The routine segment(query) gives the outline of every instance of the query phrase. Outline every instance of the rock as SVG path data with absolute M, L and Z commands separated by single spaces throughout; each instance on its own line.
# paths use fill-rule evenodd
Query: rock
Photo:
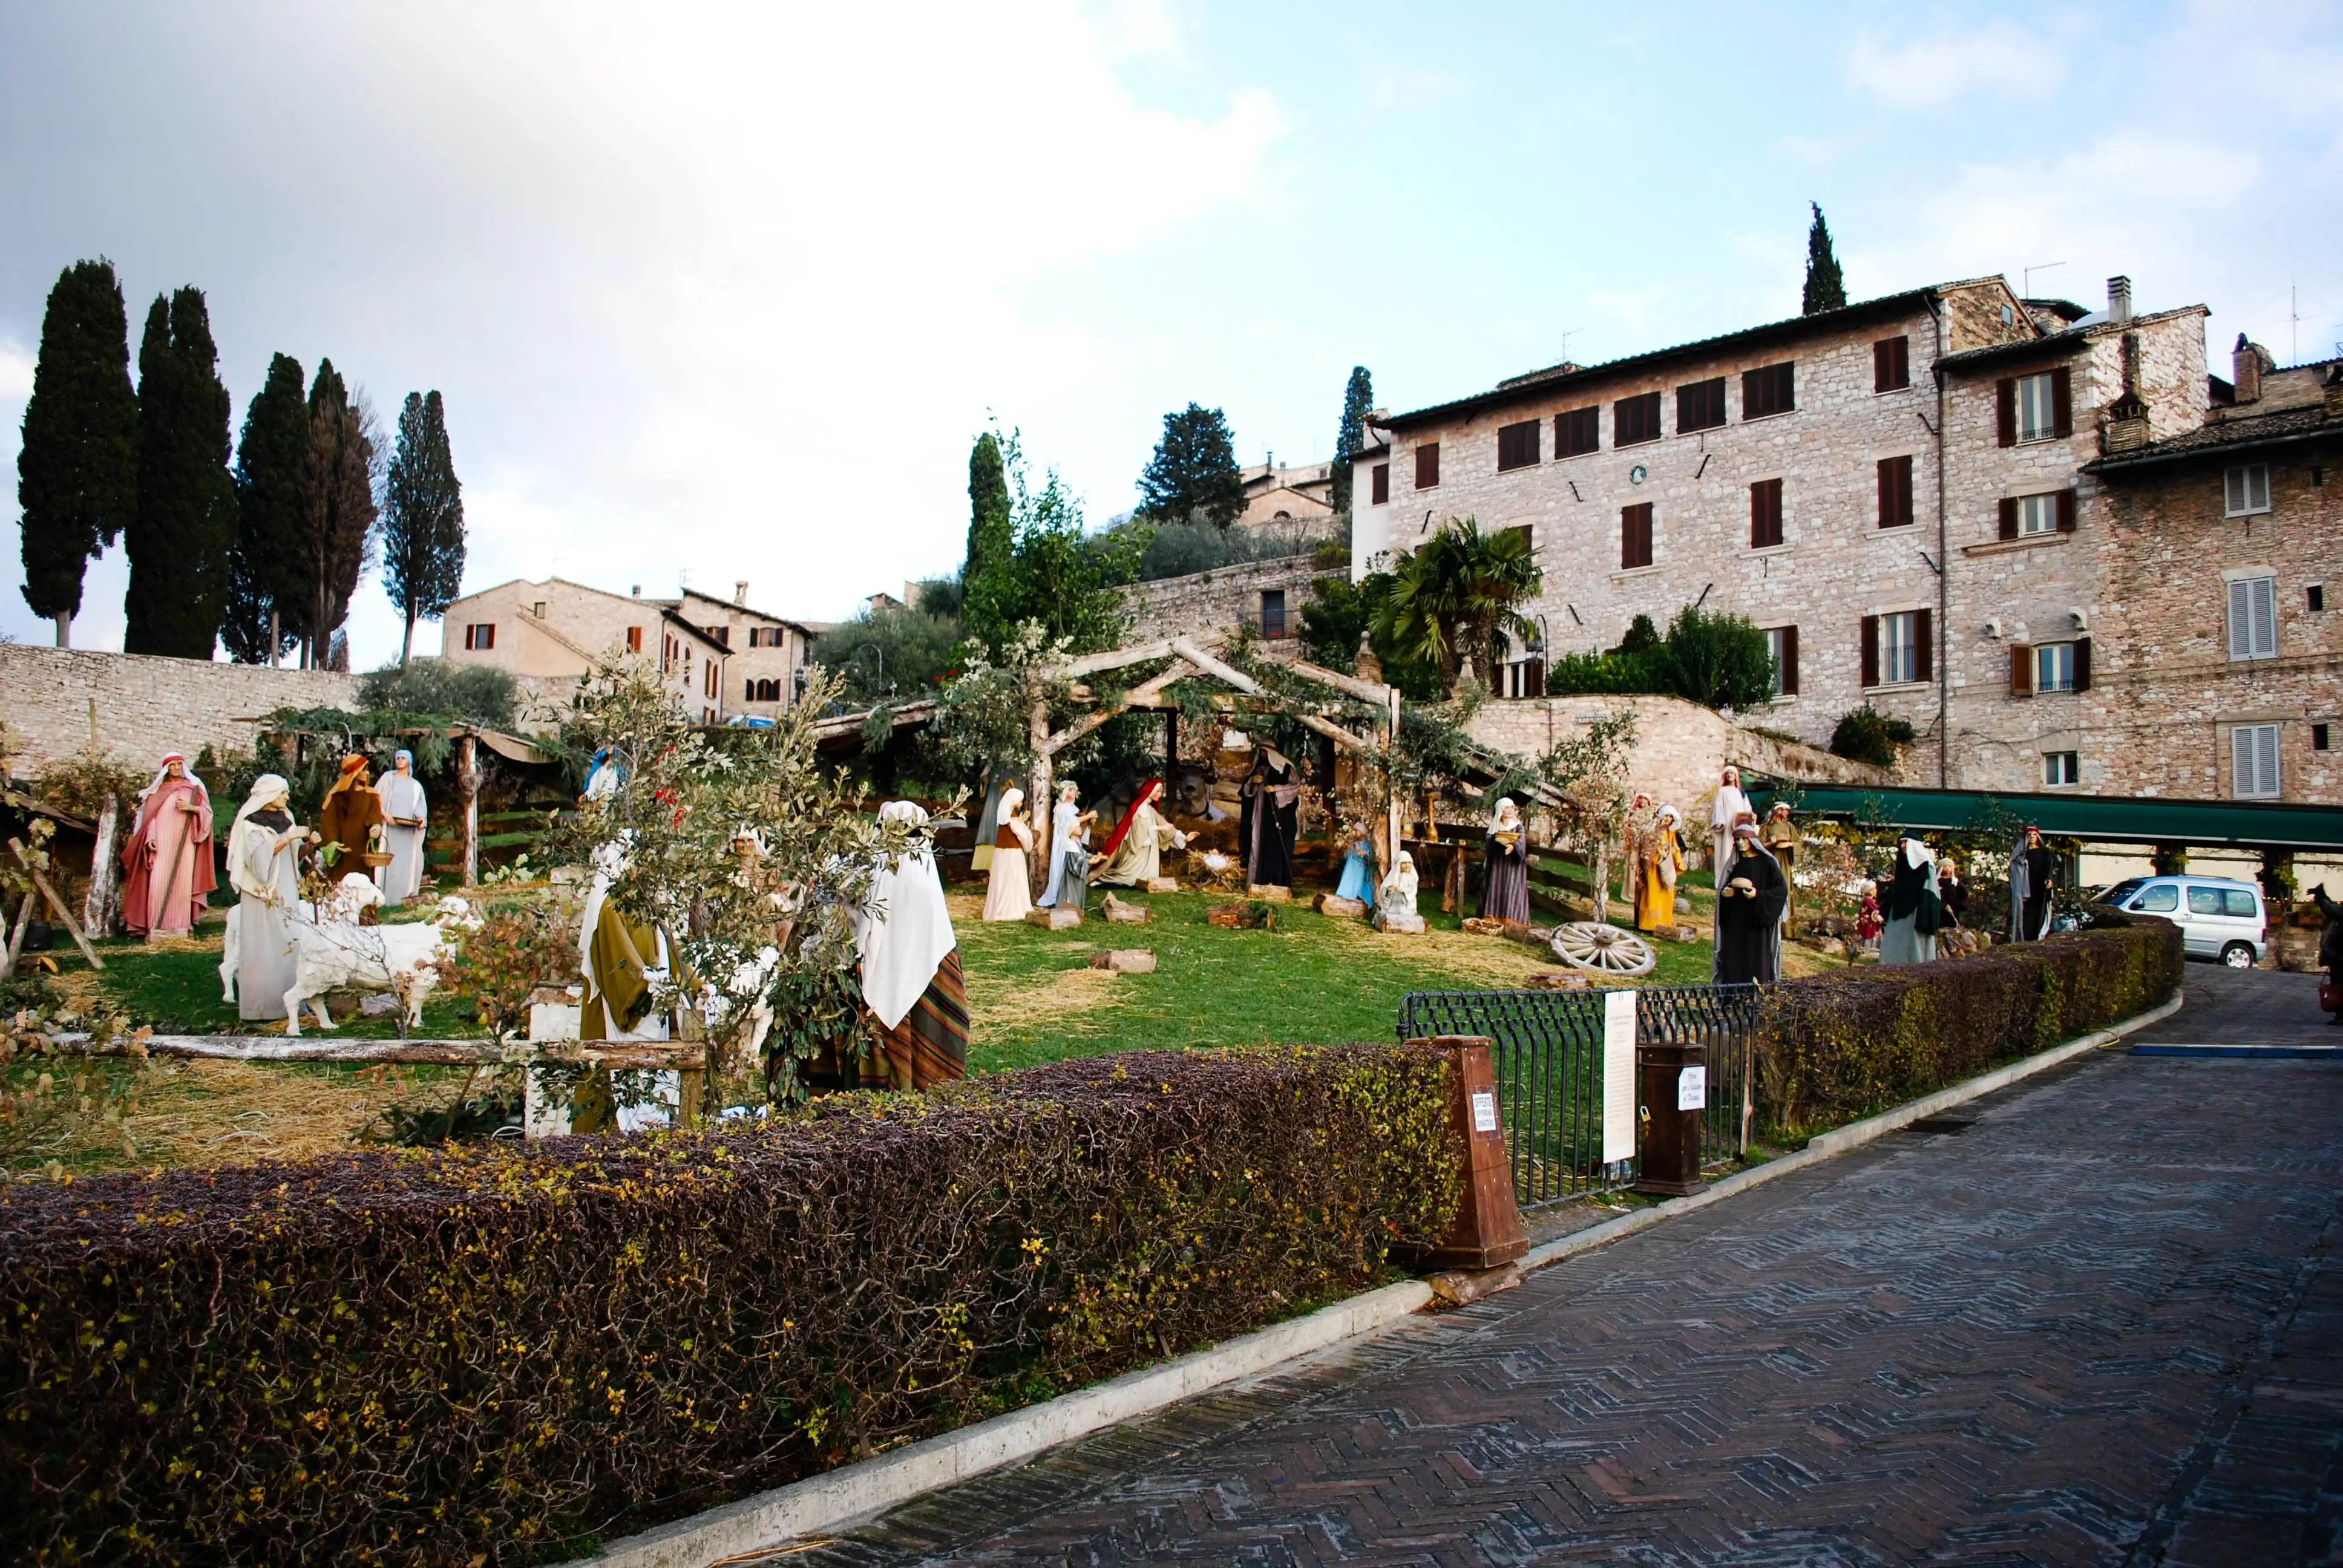
M 1151 894 L 1176 893 L 1181 890 L 1178 879 L 1172 877 L 1156 877 L 1148 882 L 1146 890 Z
M 1390 913 L 1383 917 L 1378 929 L 1403 934 L 1425 934 L 1429 928 L 1423 916 L 1417 914 Z
M 1102 916 L 1109 923 L 1147 923 L 1151 917 L 1150 911 L 1145 906 L 1125 903 L 1110 891 L 1104 899 L 1101 908 Z
M 1275 913 L 1267 903 L 1259 901 L 1229 901 L 1212 906 L 1207 914 L 1208 924 L 1227 929 L 1273 929 Z
M 1808 947 L 1818 953 L 1827 956 L 1844 956 L 1845 952 L 1845 944 L 1836 937 L 1824 936 L 1804 940 L 1801 944 Z
M 1052 930 L 1070 929 L 1082 924 L 1083 916 L 1081 910 L 1064 907 L 1033 909 L 1025 917 L 1026 923 L 1041 929 Z
M 1247 896 L 1252 899 L 1281 903 L 1290 902 L 1292 897 L 1290 887 L 1277 885 L 1248 884 Z
M 1479 917 L 1467 917 L 1462 922 L 1463 929 L 1468 933 L 1479 935 L 1503 935 L 1506 922 L 1498 919 L 1486 919 Z
M 1569 970 L 1542 970 L 1532 972 L 1526 982 L 1528 989 L 1562 991 L 1592 990 L 1592 980 L 1587 974 Z
M 1701 932 L 1695 928 L 1683 923 L 1654 928 L 1649 934 L 1655 938 L 1675 943 L 1689 943 L 1699 940 Z
M 357 1010 L 361 1016 L 371 1019 L 391 1017 L 397 1013 L 400 1004 L 397 995 L 385 992 L 367 995 L 360 1000 Z
M 1433 1274 L 1425 1280 L 1437 1299 L 1445 1305 L 1459 1306 L 1520 1285 L 1523 1277 L 1518 1262 L 1509 1262 L 1498 1267 L 1477 1271 L 1451 1270 Z
M 1139 974 L 1154 972 L 1157 967 L 1157 959 L 1152 950 L 1111 950 L 1092 953 L 1088 961 L 1090 969 L 1105 970 L 1119 974 Z
M 1365 901 L 1341 898 L 1332 894 L 1321 894 L 1314 900 L 1314 906 L 1319 912 L 1331 917 L 1347 919 L 1363 919 L 1369 910 Z

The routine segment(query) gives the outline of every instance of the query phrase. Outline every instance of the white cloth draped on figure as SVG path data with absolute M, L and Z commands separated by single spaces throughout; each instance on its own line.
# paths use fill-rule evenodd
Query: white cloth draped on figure
M 1737 768 L 1728 767 L 1723 770 L 1719 785 L 1713 799 L 1711 819 L 1712 870 L 1721 878 L 1733 855 L 1732 829 L 1740 815 L 1752 810 L 1748 798 L 1740 787 L 1740 778 Z
M 231 885 L 238 894 L 236 979 L 239 1019 L 254 1022 L 285 1018 L 283 1000 L 296 980 L 296 940 L 292 924 L 298 915 L 299 887 L 298 848 L 288 840 L 300 832 L 286 810 L 290 789 L 283 777 L 266 773 L 256 779 L 246 801 L 238 809 L 230 831 L 226 857 Z
M 882 861 L 874 873 L 869 900 L 854 915 L 855 938 L 861 963 L 864 1002 L 884 1029 L 894 1030 L 933 980 L 945 957 L 956 948 L 956 939 L 930 844 L 922 838 L 889 870 Z M 900 821 L 916 829 L 927 821 L 929 814 L 914 802 L 897 799 L 880 807 L 880 819 Z
M 424 881 L 427 792 L 410 772 L 395 769 L 377 786 L 385 815 L 385 848 L 392 858 L 377 873 L 377 883 L 384 890 L 386 905 L 397 906 L 419 894 Z M 406 760 L 409 754 L 401 750 L 397 757 Z

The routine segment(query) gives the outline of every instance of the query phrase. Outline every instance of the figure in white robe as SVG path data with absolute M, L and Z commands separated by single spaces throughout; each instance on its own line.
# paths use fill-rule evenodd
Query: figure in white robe
M 1387 929 L 1394 920 L 1401 921 L 1403 929 L 1420 929 L 1417 904 L 1420 883 L 1412 853 L 1403 850 L 1399 852 L 1379 888 L 1377 901 L 1372 922 L 1377 930 Z
M 990 922 L 1021 921 L 1032 908 L 1028 867 L 1034 832 L 1022 818 L 1023 790 L 1010 785 L 1000 796 L 982 920 Z
M 1063 903 L 1081 910 L 1086 903 L 1089 830 L 1095 815 L 1080 810 L 1078 786 L 1070 782 L 1061 786 L 1052 820 L 1050 874 L 1043 896 L 1035 901 L 1040 908 L 1055 908 Z
M 1754 814 L 1750 801 L 1742 789 L 1738 768 L 1729 765 L 1723 769 L 1719 785 L 1713 798 L 1711 819 L 1712 872 L 1720 882 L 1734 854 L 1734 826 L 1744 814 Z
M 227 855 L 231 885 L 238 894 L 233 980 L 240 1020 L 254 1021 L 285 1019 L 283 998 L 295 983 L 297 963 L 294 922 L 300 918 L 298 848 L 315 836 L 293 821 L 287 808 L 290 789 L 285 778 L 266 773 L 256 779 L 246 800 L 238 809 L 229 834 Z
M 383 806 L 385 847 L 392 859 L 375 874 L 387 907 L 396 907 L 418 895 L 423 886 L 427 809 L 425 789 L 412 773 L 412 754 L 402 749 L 395 754 L 394 769 L 377 788 Z
M 1119 823 L 1101 852 L 1099 866 L 1091 879 L 1103 885 L 1143 888 L 1161 875 L 1161 852 L 1185 845 L 1186 837 L 1161 814 L 1154 803 L 1163 789 L 1161 780 L 1149 780 Z

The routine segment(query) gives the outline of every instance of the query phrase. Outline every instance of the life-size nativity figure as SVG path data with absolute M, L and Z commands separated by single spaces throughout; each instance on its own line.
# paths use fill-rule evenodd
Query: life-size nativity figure
M 150 940 L 189 934 L 216 881 L 213 862 L 213 824 L 211 805 L 206 787 L 188 769 L 183 753 L 166 753 L 155 777 L 140 796 L 136 816 L 120 857 L 125 874 L 122 893 L 125 927 Z
M 1519 807 L 1509 798 L 1499 798 L 1487 829 L 1484 871 L 1479 910 L 1481 917 L 1527 923 L 1530 914 L 1526 872 L 1527 845 L 1524 823 Z
M 1291 760 L 1265 744 L 1258 750 L 1253 766 L 1241 788 L 1239 849 L 1249 886 L 1291 887 L 1293 852 L 1298 829 L 1299 777 Z
M 922 835 L 890 871 L 882 862 L 874 871 L 870 898 L 854 920 L 864 1002 L 878 1033 L 889 1086 L 908 1091 L 958 1080 L 965 1075 L 969 1015 L 963 972 L 940 876 L 929 840 Z M 898 799 L 881 806 L 880 816 L 918 829 L 927 823 L 927 812 L 914 802 Z
M 1161 851 L 1185 847 L 1186 836 L 1161 813 L 1156 804 L 1163 790 L 1161 780 L 1149 780 L 1123 815 L 1104 845 L 1091 879 L 1101 885 L 1143 888 L 1161 874 Z
M 427 802 L 422 783 L 414 776 L 412 752 L 402 749 L 395 753 L 393 771 L 383 779 L 377 790 L 384 817 L 384 847 L 392 859 L 378 871 L 376 879 L 384 891 L 386 907 L 396 907 L 419 895 L 424 885 Z
M 337 880 L 344 874 L 367 869 L 365 856 L 377 849 L 376 831 L 385 821 L 382 799 L 370 784 L 366 761 L 363 756 L 352 755 L 342 759 L 338 779 L 327 792 L 319 812 L 318 829 L 325 842 L 340 847 L 329 869 L 329 879 Z
M 1022 920 L 1032 907 L 1028 869 L 1028 855 L 1032 847 L 1032 829 L 1021 817 L 1025 796 L 1021 789 L 1012 786 L 1003 789 L 996 807 L 997 823 L 987 874 L 989 879 L 981 919 L 989 922 Z
M 1713 983 L 1772 982 L 1780 980 L 1782 915 L 1787 900 L 1788 887 L 1780 867 L 1760 844 L 1755 814 L 1745 812 L 1732 829 L 1732 857 L 1719 875 L 1713 966 Z
M 233 980 L 240 1020 L 255 1022 L 286 1018 L 284 998 L 297 981 L 297 953 L 294 922 L 300 918 L 298 850 L 315 836 L 295 823 L 288 810 L 289 789 L 287 779 L 273 773 L 257 777 L 231 826 L 227 846 L 228 871 L 239 902 L 230 918 L 236 922 Z M 223 973 L 231 968 L 224 957 Z
M 1049 880 L 1037 904 L 1044 908 L 1069 908 L 1080 912 L 1086 909 L 1090 858 L 1088 841 L 1095 813 L 1081 810 L 1079 805 L 1079 786 L 1070 781 L 1061 785 L 1052 816 L 1051 859 Z

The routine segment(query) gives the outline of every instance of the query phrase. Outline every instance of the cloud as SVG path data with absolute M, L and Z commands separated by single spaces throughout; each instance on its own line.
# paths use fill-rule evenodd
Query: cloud
M 1845 53 L 1844 68 L 1848 84 L 1889 107 L 1939 109 L 1978 92 L 2006 95 L 2049 89 L 2065 82 L 2067 69 L 2063 55 L 2038 37 L 2004 21 L 1976 26 L 1940 31 L 1894 46 L 1868 30 L 1858 35 Z

